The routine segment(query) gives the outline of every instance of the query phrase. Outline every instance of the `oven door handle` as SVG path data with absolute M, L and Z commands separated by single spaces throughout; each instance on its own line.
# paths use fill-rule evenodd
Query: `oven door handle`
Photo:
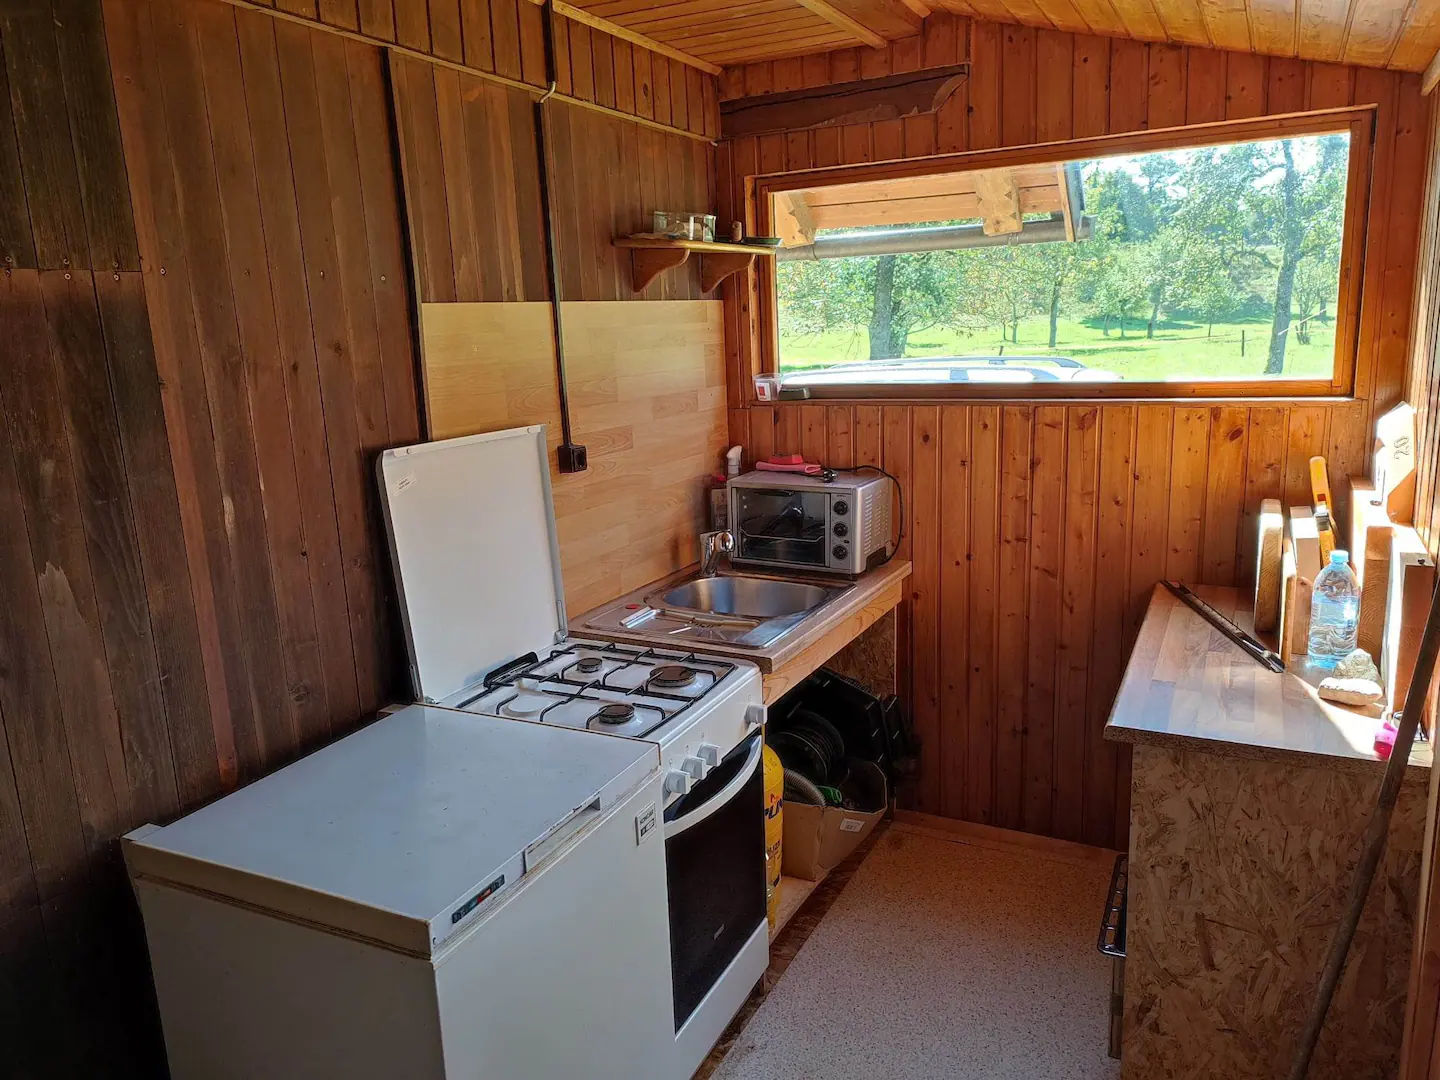
M 756 738 L 744 766 L 730 782 L 707 801 L 688 813 L 665 824 L 664 835 L 666 840 L 676 837 L 707 818 L 727 804 L 745 785 L 754 773 L 763 752 L 763 738 Z

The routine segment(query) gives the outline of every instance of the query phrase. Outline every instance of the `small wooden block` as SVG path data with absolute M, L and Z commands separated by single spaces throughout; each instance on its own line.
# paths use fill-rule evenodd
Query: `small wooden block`
M 1350 511 L 1346 541 L 1352 569 L 1363 588 L 1363 579 L 1366 531 L 1370 525 L 1386 525 L 1390 523 L 1382 508 L 1375 504 L 1374 486 L 1367 477 L 1349 477 L 1348 482 L 1349 503 Z
M 1380 667 L 1385 679 L 1390 707 L 1397 710 L 1403 708 L 1436 581 L 1436 569 L 1414 529 L 1404 526 L 1394 526 L 1390 557 L 1390 585 L 1387 607 L 1385 642 Z
M 1415 431 L 1414 408 L 1403 402 L 1376 421 L 1376 437 L 1372 473 L 1376 494 L 1392 522 L 1398 524 L 1412 524 L 1416 491 L 1415 468 Z
M 1295 567 L 1294 596 L 1289 645 L 1292 655 L 1305 656 L 1308 652 L 1308 639 L 1312 596 L 1315 580 L 1322 568 L 1319 539 L 1311 506 L 1290 507 L 1288 528 L 1293 547 Z
M 1280 611 L 1279 615 L 1278 650 L 1283 661 L 1289 666 L 1294 654 L 1290 644 L 1293 642 L 1297 579 L 1293 540 L 1287 527 L 1282 540 Z
M 1370 525 L 1366 530 L 1362 548 L 1352 552 L 1351 561 L 1361 582 L 1361 593 L 1357 632 L 1357 646 L 1370 654 L 1377 662 L 1383 651 L 1390 580 L 1390 565 L 1393 537 L 1392 525 Z
M 1279 624 L 1281 603 L 1282 575 L 1282 546 L 1284 531 L 1284 516 L 1279 499 L 1267 499 L 1262 502 L 1258 523 L 1257 568 L 1254 608 L 1254 625 L 1258 631 L 1273 632 Z

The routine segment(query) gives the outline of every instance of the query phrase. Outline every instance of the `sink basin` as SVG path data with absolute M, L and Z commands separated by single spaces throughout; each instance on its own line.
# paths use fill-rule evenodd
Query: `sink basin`
M 819 607 L 835 596 L 840 590 L 806 583 L 743 575 L 718 575 L 713 577 L 692 579 L 663 593 L 661 603 L 665 606 L 712 614 L 736 616 L 763 620 L 803 614 Z
M 631 640 L 677 646 L 686 643 L 716 642 L 735 647 L 761 649 L 771 647 L 855 587 L 851 582 L 811 582 L 749 574 L 723 572 L 715 576 L 682 581 L 644 595 L 642 603 L 626 597 L 596 613 L 584 624 L 587 628 Z

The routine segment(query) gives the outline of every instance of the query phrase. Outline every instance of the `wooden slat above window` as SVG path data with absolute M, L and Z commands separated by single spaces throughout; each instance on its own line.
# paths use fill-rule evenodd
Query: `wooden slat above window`
M 775 220 L 778 233 L 788 246 L 813 242 L 814 233 L 822 230 L 976 220 L 987 217 L 987 201 L 981 189 L 989 179 L 1001 188 L 1013 185 L 1020 215 L 1062 213 L 1067 206 L 1062 173 L 1051 162 L 984 171 L 973 171 L 898 178 L 785 192 L 775 195 Z

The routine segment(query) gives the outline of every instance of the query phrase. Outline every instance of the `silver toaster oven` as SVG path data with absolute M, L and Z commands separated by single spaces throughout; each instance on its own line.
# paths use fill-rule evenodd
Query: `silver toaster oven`
M 890 557 L 893 540 L 891 522 L 893 492 L 890 477 L 873 472 L 860 470 L 836 472 L 834 480 L 781 472 L 755 471 L 728 479 L 729 523 L 736 542 L 730 560 L 737 565 L 857 575 Z

